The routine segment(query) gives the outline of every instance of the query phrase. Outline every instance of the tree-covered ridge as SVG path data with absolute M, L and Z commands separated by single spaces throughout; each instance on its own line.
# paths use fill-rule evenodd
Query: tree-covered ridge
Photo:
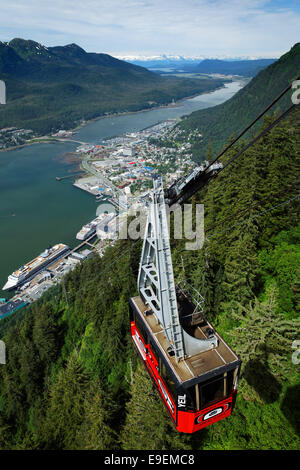
M 299 108 L 283 121 L 192 199 L 204 203 L 206 240 L 202 249 L 196 252 L 183 250 L 185 241 L 172 241 L 173 264 L 176 279 L 186 278 L 206 299 L 205 315 L 241 357 L 243 362 L 238 398 L 232 416 L 193 435 L 183 435 L 174 430 L 161 401 L 152 388 L 152 383 L 139 361 L 130 338 L 128 298 L 135 294 L 141 244 L 123 240 L 107 250 L 104 257 L 88 260 L 65 277 L 63 284 L 50 290 L 34 305 L 0 322 L 0 335 L 7 344 L 8 364 L 0 367 L 0 449 L 184 449 L 188 450 L 217 449 L 299 449 L 299 366 L 292 361 L 293 343 L 299 332 L 299 265 L 295 262 L 299 254 L 299 187 L 297 178 L 300 162 Z M 231 150 L 224 161 L 233 155 Z
M 213 90 L 222 85 L 223 81 L 219 79 L 198 80 L 170 77 L 162 77 L 144 68 L 117 59 L 107 54 L 88 53 L 75 44 L 48 48 L 34 41 L 19 39 L 15 39 L 7 43 L 0 42 L 0 79 L 5 81 L 7 89 L 7 105 L 0 107 L 0 128 L 15 126 L 33 130 L 38 133 L 45 134 L 56 130 L 73 128 L 84 120 L 92 119 L 110 113 L 131 112 L 169 103 L 174 99 L 176 100 L 199 93 Z
M 243 88 L 230 99 L 224 103 L 214 107 L 194 112 L 185 118 L 180 124 L 180 128 L 189 131 L 192 129 L 199 129 L 203 136 L 202 140 L 198 139 L 194 144 L 193 149 L 194 160 L 203 161 L 210 143 L 215 153 L 220 151 L 225 142 L 234 134 L 237 135 L 257 116 L 294 80 L 300 76 L 300 42 L 293 46 L 289 52 L 260 72 Z M 292 92 L 288 92 L 275 106 L 271 111 L 278 110 L 284 110 L 290 105 Z
M 205 59 L 200 63 L 196 66 L 192 68 L 195 72 L 203 73 L 226 74 L 233 74 L 252 77 L 265 68 L 269 65 L 276 61 L 276 59 L 262 59 L 242 60 L 228 61 L 230 60 L 209 59 Z

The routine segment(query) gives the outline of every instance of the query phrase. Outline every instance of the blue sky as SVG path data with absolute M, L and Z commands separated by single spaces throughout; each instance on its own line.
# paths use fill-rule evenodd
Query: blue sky
M 83 0 L 53 0 L 49 2 L 38 0 L 0 0 L 0 41 L 8 41 L 16 37 L 35 40 L 47 46 L 62 45 L 76 43 L 89 52 L 105 52 L 114 55 L 145 55 L 170 54 L 192 56 L 219 57 L 253 56 L 278 57 L 290 49 L 295 43 L 300 41 L 300 0 Z

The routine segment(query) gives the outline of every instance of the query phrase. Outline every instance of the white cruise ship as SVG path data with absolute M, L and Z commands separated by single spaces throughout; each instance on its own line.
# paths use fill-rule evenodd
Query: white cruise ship
M 15 288 L 27 281 L 31 279 L 39 272 L 48 265 L 56 260 L 62 256 L 66 253 L 70 251 L 70 248 L 64 244 L 60 243 L 46 249 L 45 251 L 28 263 L 22 266 L 18 269 L 8 276 L 8 280 L 2 289 L 6 290 Z
M 76 239 L 83 241 L 85 240 L 92 235 L 96 233 L 97 225 L 105 221 L 108 222 L 116 215 L 112 212 L 107 214 L 105 213 L 101 214 L 94 219 L 90 222 L 82 227 L 80 231 L 76 234 Z

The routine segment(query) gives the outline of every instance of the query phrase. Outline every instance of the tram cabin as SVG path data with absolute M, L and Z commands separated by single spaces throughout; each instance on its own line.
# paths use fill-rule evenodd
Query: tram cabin
M 202 351 L 178 361 L 175 356 L 172 346 L 168 340 L 162 327 L 154 314 L 139 296 L 130 299 L 131 325 L 131 333 L 133 342 L 178 432 L 192 433 L 231 415 L 234 405 L 237 391 L 238 377 L 241 361 L 220 336 L 202 314 L 195 318 L 190 313 L 192 307 L 187 299 L 181 295 L 177 299 L 181 325 L 188 334 L 200 339 L 207 339 L 213 334 L 218 339 L 217 344 L 212 344 L 212 348 L 206 351 Z

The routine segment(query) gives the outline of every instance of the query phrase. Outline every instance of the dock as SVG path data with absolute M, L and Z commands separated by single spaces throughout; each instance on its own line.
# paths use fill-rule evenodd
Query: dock
M 85 175 L 84 174 L 83 172 L 79 172 L 69 175 L 61 176 L 63 177 L 56 176 L 56 180 L 59 181 L 70 178 L 75 178 L 81 176 Z
M 4 297 L 0 299 L 0 321 L 23 307 L 32 303 L 42 296 L 42 294 L 55 285 L 61 282 L 62 277 L 86 259 L 93 256 L 95 251 L 97 251 L 101 257 L 106 245 L 105 241 L 99 240 L 96 234 L 93 234 L 78 245 L 50 264 L 39 272 L 27 283 L 26 282 L 18 288 L 15 295 L 7 301 Z

